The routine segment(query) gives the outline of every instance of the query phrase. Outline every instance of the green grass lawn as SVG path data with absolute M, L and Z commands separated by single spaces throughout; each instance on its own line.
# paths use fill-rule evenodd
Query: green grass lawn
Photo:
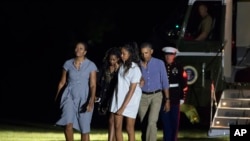
M 62 141 L 66 140 L 64 138 L 63 129 L 60 127 L 55 126 L 46 124 L 28 123 L 15 123 L 3 122 L 4 121 L 0 122 L 0 141 Z M 180 130 L 179 135 L 178 134 L 179 141 L 229 141 L 229 137 L 209 138 L 207 137 L 207 133 L 203 130 L 193 129 L 191 130 Z M 105 129 L 92 129 L 90 135 L 91 141 L 106 141 L 107 139 L 107 130 Z M 75 132 L 74 137 L 75 137 L 75 141 L 80 141 L 80 134 L 77 132 Z M 163 140 L 162 139 L 162 132 L 163 131 L 159 130 L 157 136 L 159 141 Z M 136 134 L 136 140 L 140 141 L 140 139 L 141 133 L 137 129 Z M 124 132 L 124 141 L 126 141 L 127 137 L 126 132 Z

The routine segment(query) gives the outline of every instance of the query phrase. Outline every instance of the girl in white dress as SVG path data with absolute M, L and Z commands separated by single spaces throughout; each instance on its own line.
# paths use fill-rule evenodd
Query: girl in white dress
M 126 127 L 128 135 L 129 141 L 135 141 L 135 130 L 134 132 L 135 121 L 138 111 L 140 101 L 142 93 L 139 83 L 142 75 L 141 72 L 139 65 L 139 58 L 137 44 L 135 43 L 127 43 L 121 47 L 121 58 L 123 62 L 119 70 L 118 75 L 118 82 L 117 87 L 114 92 L 111 105 L 111 116 L 114 116 L 115 128 L 115 135 L 116 141 L 123 141 L 122 130 L 122 125 L 124 116 L 126 119 Z

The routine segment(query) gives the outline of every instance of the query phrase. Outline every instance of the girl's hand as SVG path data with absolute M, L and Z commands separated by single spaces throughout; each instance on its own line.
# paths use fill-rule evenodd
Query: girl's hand
M 122 115 L 123 111 L 124 113 L 124 108 L 122 107 L 119 109 L 118 110 L 116 113 L 118 115 Z
M 145 81 L 142 77 L 139 84 L 141 88 L 142 87 L 143 87 L 145 83 Z

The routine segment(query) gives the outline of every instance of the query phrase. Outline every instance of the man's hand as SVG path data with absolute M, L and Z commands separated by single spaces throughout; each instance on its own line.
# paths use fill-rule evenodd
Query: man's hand
M 170 100 L 166 100 L 164 106 L 163 111 L 166 112 L 170 111 Z

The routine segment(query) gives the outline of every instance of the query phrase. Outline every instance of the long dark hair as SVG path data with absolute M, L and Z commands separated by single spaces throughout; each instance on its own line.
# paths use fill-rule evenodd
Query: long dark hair
M 111 48 L 107 50 L 103 59 L 103 69 L 108 69 L 108 68 L 110 65 L 109 59 L 111 55 L 114 55 L 118 58 L 120 59 L 118 60 L 121 61 L 120 57 L 121 59 L 121 53 L 119 48 L 115 47 L 114 47 L 112 48 Z M 119 63 L 121 62 L 117 62 Z
M 126 49 L 129 53 L 130 55 L 128 59 L 128 60 L 125 61 L 124 64 L 125 69 L 124 74 L 125 75 L 129 70 L 132 66 L 132 62 L 136 63 L 139 67 L 140 63 L 140 59 L 139 55 L 138 46 L 136 42 L 129 42 L 124 44 L 120 47 Z

